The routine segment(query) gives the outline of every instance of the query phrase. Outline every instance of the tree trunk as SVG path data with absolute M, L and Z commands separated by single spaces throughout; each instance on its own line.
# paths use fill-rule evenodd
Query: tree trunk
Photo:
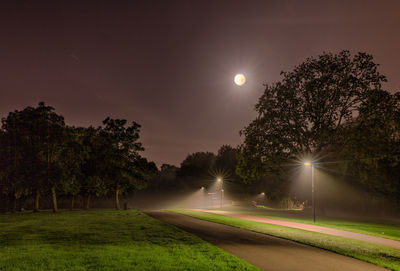
M 90 201 L 91 195 L 89 194 L 87 198 L 86 205 L 86 210 L 89 210 L 90 208 Z
M 72 194 L 71 203 L 70 210 L 73 210 L 74 208 L 74 204 L 75 196 L 76 195 Z
M 40 194 L 39 190 L 36 190 L 35 201 L 34 206 L 34 210 L 32 211 L 36 212 L 39 212 L 39 204 Z
M 57 212 L 58 211 L 57 202 L 55 187 L 52 187 L 52 192 L 53 208 L 53 212 Z
M 119 195 L 119 190 L 120 189 L 116 188 L 115 197 L 115 206 L 116 210 L 120 210 Z

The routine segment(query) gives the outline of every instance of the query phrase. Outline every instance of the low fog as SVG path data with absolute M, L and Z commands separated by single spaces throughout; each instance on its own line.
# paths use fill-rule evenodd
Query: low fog
M 239 185 L 227 179 L 221 181 L 208 179 L 197 182 L 195 187 L 189 187 L 173 189 L 166 189 L 162 191 L 151 191 L 147 189 L 135 191 L 122 196 L 120 200 L 122 208 L 131 209 L 151 210 L 160 209 L 210 209 L 217 210 L 227 208 L 232 211 L 243 209 L 256 211 L 265 208 L 279 211 L 280 210 L 294 213 L 302 217 L 311 217 L 312 213 L 311 194 L 311 172 L 310 168 L 300 166 L 290 171 L 290 180 L 286 183 L 287 196 L 277 201 L 272 199 L 267 186 L 262 187 L 262 183 L 244 184 Z M 350 218 L 377 221 L 400 221 L 400 217 L 393 203 L 382 196 L 365 191 L 351 184 L 348 179 L 335 176 L 322 168 L 315 168 L 315 194 L 316 214 L 319 219 Z M 114 208 L 114 199 L 94 198 L 92 202 L 92 208 Z M 69 199 L 60 198 L 60 207 L 68 209 Z M 84 208 L 84 198 L 77 198 L 75 207 Z M 197 183 L 203 183 L 208 185 L 201 186 Z

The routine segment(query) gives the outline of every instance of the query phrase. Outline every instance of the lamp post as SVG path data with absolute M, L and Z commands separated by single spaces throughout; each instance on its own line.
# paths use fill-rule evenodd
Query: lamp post
M 221 197 L 220 208 L 222 208 L 223 202 L 223 191 L 224 193 L 223 186 L 223 181 L 221 177 L 219 177 L 216 179 L 218 180 L 216 181 L 221 183 L 220 187 L 221 189 Z
M 316 219 L 315 210 L 315 197 L 314 180 L 314 165 L 310 162 L 304 162 L 304 165 L 307 166 L 311 166 L 311 173 L 312 189 L 312 198 L 313 214 L 313 221 L 315 224 Z

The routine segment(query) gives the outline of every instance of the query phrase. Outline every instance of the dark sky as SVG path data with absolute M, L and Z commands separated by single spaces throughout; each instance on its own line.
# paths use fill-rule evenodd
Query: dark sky
M 0 3 L 0 116 L 4 117 L 10 111 L 43 101 L 55 107 L 65 118 L 68 124 L 87 126 L 91 124 L 97 126 L 107 116 L 138 121 L 142 126 L 142 141 L 146 149 L 144 155 L 158 164 L 167 163 L 178 165 L 190 153 L 197 151 L 217 151 L 222 144 L 238 145 L 241 141 L 238 132 L 255 117 L 253 107 L 263 90 L 262 84 L 280 80 L 280 70 L 290 70 L 309 56 L 315 56 L 325 51 L 336 52 L 346 48 L 352 52 L 365 51 L 374 55 L 376 62 L 381 64 L 381 72 L 388 77 L 387 90 L 400 90 L 400 1 L 266 1 L 218 1 L 214 0 L 189 1 L 152 0 L 133 1 L 72 1 L 13 1 Z M 233 84 L 234 74 L 242 72 L 249 78 L 246 86 L 238 87 Z

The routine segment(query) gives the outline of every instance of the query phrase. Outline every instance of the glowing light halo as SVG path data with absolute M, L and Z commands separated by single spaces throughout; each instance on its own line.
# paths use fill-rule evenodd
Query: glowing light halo
M 241 74 L 236 74 L 234 78 L 234 81 L 236 85 L 241 86 L 245 84 L 246 82 L 246 78 L 243 74 L 239 73 Z

